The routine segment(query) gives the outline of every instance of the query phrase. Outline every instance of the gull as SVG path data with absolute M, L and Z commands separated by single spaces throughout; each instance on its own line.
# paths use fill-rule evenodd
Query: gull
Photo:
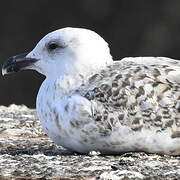
M 93 31 L 87 29 L 66 27 L 55 31 L 48 34 L 40 40 L 31 52 L 11 57 L 4 62 L 2 69 L 3 75 L 27 69 L 33 69 L 46 76 L 46 78 L 42 84 L 38 93 L 36 103 L 37 115 L 46 134 L 57 144 L 75 152 L 84 153 L 95 151 L 105 154 L 119 154 L 132 151 L 143 151 L 149 153 L 153 153 L 175 155 L 180 155 L 180 62 L 169 58 L 161 57 L 130 57 L 115 61 L 113 61 L 108 44 L 102 37 Z

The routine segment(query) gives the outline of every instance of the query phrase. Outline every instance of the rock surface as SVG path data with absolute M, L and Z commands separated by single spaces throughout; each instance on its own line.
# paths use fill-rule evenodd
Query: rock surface
M 35 112 L 36 111 L 23 106 L 12 105 L 8 107 L 0 106 L 0 180 L 3 179 L 60 179 L 64 180 L 75 179 L 98 180 L 127 180 L 131 179 L 136 180 L 144 179 L 148 180 L 157 179 L 161 180 L 168 179 L 180 179 L 180 156 L 162 156 L 154 154 L 136 153 L 128 153 L 117 156 L 106 156 L 96 155 L 96 153 L 92 153 L 88 155 L 81 155 L 73 153 L 55 145 L 42 131 L 39 122 L 36 117 Z

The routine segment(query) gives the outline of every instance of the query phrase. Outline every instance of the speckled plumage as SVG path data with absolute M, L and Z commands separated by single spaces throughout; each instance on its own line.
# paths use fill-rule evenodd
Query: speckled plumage
M 180 81 L 171 75 L 172 74 L 180 73 L 180 62 L 165 58 L 155 58 L 147 57 L 145 58 L 126 58 L 119 62 L 117 62 L 103 70 L 98 74 L 96 74 L 91 77 L 86 85 L 81 87 L 80 94 L 89 100 L 94 101 L 101 106 L 100 112 L 94 112 L 95 121 L 103 121 L 118 120 L 123 125 L 129 125 L 134 131 L 138 131 L 144 128 L 150 129 L 152 127 L 156 127 L 158 132 L 165 128 L 175 126 L 180 127 L 179 115 L 180 111 Z M 153 60 L 161 63 L 157 64 L 147 64 Z M 145 63 L 138 63 L 138 59 L 144 59 Z M 173 138 L 176 135 L 172 133 Z M 112 111 L 112 118 L 111 115 L 110 111 Z M 178 63 L 175 65 L 172 63 Z
M 63 146 L 75 151 L 86 153 L 93 150 L 99 151 L 105 154 L 116 154 L 129 151 L 137 151 L 154 152 L 162 154 L 180 154 L 180 148 L 180 83 L 176 77 L 180 72 L 179 62 L 168 58 L 159 58 L 149 57 L 143 58 L 126 58 L 111 65 L 92 75 L 84 82 L 83 78 L 78 88 L 70 90 L 64 94 L 63 102 L 60 107 L 64 107 L 62 112 L 59 115 L 57 107 L 53 108 L 53 103 L 49 104 L 49 109 L 55 109 L 49 111 L 52 122 L 55 118 L 55 125 L 60 134 L 58 135 L 59 140 L 61 136 L 65 137 Z M 55 142 L 61 145 L 61 141 L 54 139 Z M 47 128 L 50 126 L 47 124 Z
M 173 127 L 180 127 L 179 115 L 180 111 L 180 82 L 174 82 L 178 79 L 172 78 L 168 75 L 174 71 L 174 73 L 178 72 L 178 67 L 172 67 L 174 63 L 180 64 L 179 62 L 175 61 L 172 64 L 171 59 L 161 58 L 144 58 L 145 62 L 149 60 L 161 61 L 161 64 L 150 64 L 144 65 L 137 62 L 139 58 L 127 58 L 110 66 L 106 69 L 90 78 L 90 82 L 85 89 L 85 93 L 82 95 L 89 100 L 94 101 L 101 106 L 100 112 L 94 112 L 94 116 L 96 121 L 108 121 L 109 125 L 117 122 L 117 121 L 121 123 L 121 125 L 126 125 L 130 126 L 132 130 L 139 131 L 143 128 L 147 129 L 156 128 L 156 132 L 162 131 L 166 128 Z M 172 137 L 176 137 L 180 136 L 180 130 L 179 134 L 172 131 Z M 91 80 L 94 77 L 93 83 Z
M 39 71 L 47 77 L 41 86 L 37 98 L 37 113 L 44 130 L 55 143 L 76 152 L 85 153 L 92 151 L 98 151 L 104 154 L 117 154 L 130 151 L 143 151 L 151 153 L 178 155 L 180 154 L 180 61 L 162 57 L 149 57 L 125 58 L 119 61 L 113 61 L 107 44 L 100 36 L 89 30 L 73 28 L 64 28 L 46 35 L 26 57 L 40 59 L 29 68 Z M 47 44 L 56 42 L 60 48 L 53 51 L 47 50 Z

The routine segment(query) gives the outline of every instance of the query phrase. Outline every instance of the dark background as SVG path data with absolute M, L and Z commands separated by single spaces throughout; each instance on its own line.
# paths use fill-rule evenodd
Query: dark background
M 4 1 L 1 1 L 0 8 L 0 63 L 2 64 L 7 57 L 21 53 L 30 51 L 43 36 L 49 32 L 66 26 L 90 28 L 100 34 L 109 44 L 111 49 L 111 53 L 116 60 L 128 56 L 166 56 L 177 59 L 180 59 L 180 35 L 180 0 L 101 0 L 31 0 L 27 1 L 23 0 L 13 1 L 8 0 Z M 4 105 L 8 105 L 12 103 L 19 104 L 24 104 L 30 107 L 35 107 L 36 96 L 41 83 L 43 81 L 44 77 L 34 71 L 24 71 L 19 73 L 14 74 L 4 77 L 0 75 L 0 104 Z

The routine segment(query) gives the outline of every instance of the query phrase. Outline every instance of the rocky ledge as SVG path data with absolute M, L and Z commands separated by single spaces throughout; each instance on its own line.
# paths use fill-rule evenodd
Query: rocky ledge
M 75 154 L 55 145 L 42 131 L 39 122 L 36 117 L 35 110 L 27 108 L 26 106 L 20 106 L 12 105 L 8 107 L 0 106 L 0 179 L 59 179 L 66 180 L 73 179 L 96 180 L 127 180 L 131 179 L 136 180 L 144 179 L 149 180 L 156 179 L 180 179 L 180 156 L 162 156 L 154 154 L 136 153 L 127 153 L 117 156 L 104 156 L 96 154 L 83 155 Z

